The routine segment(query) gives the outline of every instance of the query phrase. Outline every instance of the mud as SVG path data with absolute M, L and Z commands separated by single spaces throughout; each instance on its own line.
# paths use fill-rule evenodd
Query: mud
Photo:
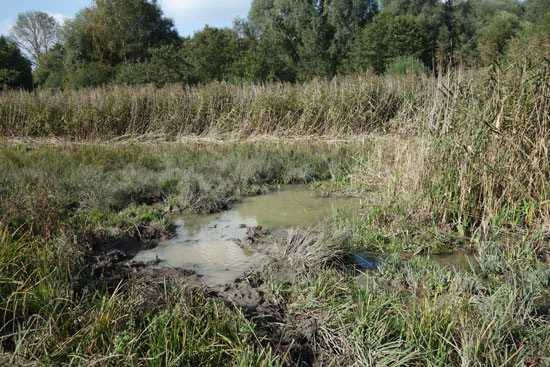
M 294 366 L 315 366 L 315 357 L 312 342 L 316 336 L 318 328 L 315 320 L 304 315 L 295 313 L 284 304 L 278 304 L 269 297 L 270 292 L 263 280 L 269 273 L 292 280 L 296 275 L 291 264 L 285 259 L 285 242 L 288 234 L 286 230 L 267 231 L 258 226 L 242 228 L 245 233 L 244 237 L 235 242 L 245 251 L 265 253 L 266 261 L 249 273 L 223 285 L 207 285 L 201 275 L 194 271 L 175 267 L 158 267 L 155 263 L 133 260 L 137 254 L 154 248 L 158 245 L 154 241 L 138 239 L 127 235 L 122 237 L 100 239 L 93 244 L 90 259 L 90 266 L 94 277 L 113 291 L 118 290 L 124 283 L 124 290 L 138 311 L 157 311 L 166 301 L 165 294 L 174 290 L 189 295 L 198 293 L 207 297 L 215 297 L 233 307 L 247 319 L 254 320 L 255 332 L 260 340 L 265 340 L 278 355 L 285 358 L 288 364 Z

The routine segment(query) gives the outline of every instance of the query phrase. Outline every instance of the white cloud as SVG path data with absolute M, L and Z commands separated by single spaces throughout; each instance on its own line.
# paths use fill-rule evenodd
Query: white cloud
M 8 18 L 9 19 L 6 19 L 0 20 L 0 35 L 2 35 L 7 36 L 9 33 L 11 29 L 14 24 L 14 22 L 13 20 Z
M 166 16 L 173 18 L 179 31 L 183 35 L 191 34 L 194 31 L 201 29 L 206 24 L 217 27 L 231 26 L 233 19 L 238 16 L 243 17 L 247 16 L 252 0 L 161 0 L 160 4 Z
M 71 17 L 63 15 L 64 14 L 58 13 L 54 13 L 48 12 L 48 14 L 54 18 L 60 25 L 63 25 L 67 20 L 72 19 Z
M 0 20 L 0 35 L 2 35 L 7 36 L 15 22 L 14 20 L 10 18 L 5 18 L 7 19 Z M 64 14 L 58 13 L 52 13 L 48 12 L 48 14 L 54 18 L 61 25 L 63 25 L 66 20 L 72 19 L 71 17 L 63 15 Z

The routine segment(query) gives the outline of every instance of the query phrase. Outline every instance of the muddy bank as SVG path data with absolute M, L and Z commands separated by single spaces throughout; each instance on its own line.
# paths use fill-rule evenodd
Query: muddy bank
M 307 232 L 278 230 L 271 232 L 258 227 L 245 227 L 246 235 L 235 242 L 246 251 L 265 253 L 266 258 L 262 265 L 223 285 L 207 286 L 200 275 L 196 271 L 173 267 L 157 267 L 161 259 L 145 262 L 132 260 L 137 253 L 155 248 L 156 242 L 136 239 L 129 236 L 102 239 L 95 244 L 90 259 L 90 265 L 94 276 L 113 291 L 124 284 L 123 291 L 128 293 L 128 298 L 144 311 L 153 311 L 159 309 L 165 301 L 165 292 L 177 291 L 190 296 L 197 293 L 207 297 L 214 297 L 233 307 L 248 320 L 253 320 L 258 338 L 263 344 L 267 344 L 292 366 L 313 366 L 316 360 L 313 345 L 318 329 L 317 321 L 310 317 L 295 311 L 288 305 L 275 300 L 270 296 L 271 292 L 264 279 L 274 276 L 285 281 L 292 281 L 302 273 L 315 267 L 322 266 L 324 262 L 312 259 L 305 249 L 318 240 L 319 233 L 311 231 Z

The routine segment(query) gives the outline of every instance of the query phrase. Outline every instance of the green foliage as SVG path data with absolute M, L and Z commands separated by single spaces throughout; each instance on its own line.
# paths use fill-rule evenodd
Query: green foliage
M 109 83 L 112 78 L 114 73 L 114 69 L 108 65 L 102 64 L 98 62 L 79 62 L 71 67 L 67 72 L 67 81 L 66 86 L 76 89 L 84 87 L 93 87 L 103 85 Z
M 219 80 L 230 79 L 237 76 L 244 71 L 235 69 L 235 63 L 242 58 L 243 58 L 248 49 L 248 42 L 245 37 L 240 37 L 235 30 L 227 28 L 214 28 L 206 26 L 203 30 L 196 32 L 184 49 L 190 63 L 193 67 L 198 80 L 202 82 L 208 82 L 214 80 Z
M 389 64 L 386 70 L 386 75 L 404 75 L 410 73 L 417 75 L 417 76 L 422 74 L 429 75 L 430 73 L 429 69 L 417 58 L 412 56 L 398 56 Z
M 116 69 L 122 62 L 120 82 L 131 84 L 138 84 L 151 81 L 151 76 L 156 74 L 155 82 L 160 85 L 180 78 L 178 70 L 182 64 L 178 61 L 178 53 L 169 46 L 179 44 L 179 39 L 173 27 L 172 21 L 164 17 L 158 5 L 147 0 L 97 0 L 94 5 L 79 12 L 74 19 L 66 22 L 62 32 L 64 47 L 63 59 L 68 76 L 66 86 L 73 88 L 101 85 L 112 81 L 116 75 Z M 144 61 L 146 65 L 132 65 Z M 153 61 L 148 62 L 153 55 Z
M 21 53 L 18 47 L 14 43 L 10 42 L 4 37 L 0 35 L 0 91 L 13 88 L 19 88 L 32 89 L 33 86 L 32 81 L 31 63 Z
M 338 73 L 351 73 L 370 68 L 381 75 L 396 56 L 412 56 L 440 72 L 458 65 L 476 66 L 501 54 L 508 40 L 522 24 L 529 27 L 525 19 L 540 22 L 541 17 L 533 18 L 529 13 L 546 11 L 543 5 L 534 0 L 521 4 L 516 0 L 439 1 L 435 0 L 387 0 L 382 2 L 383 13 L 378 15 L 379 2 L 374 0 L 332 0 L 296 2 L 292 0 L 256 0 L 252 2 L 248 20 L 237 19 L 232 29 L 207 27 L 190 37 L 179 40 L 170 20 L 164 17 L 157 3 L 149 0 L 97 0 L 94 5 L 84 9 L 72 20 L 67 21 L 61 32 L 64 50 L 61 56 L 67 74 L 74 77 L 64 79 L 54 56 L 46 57 L 36 78 L 38 82 L 48 88 L 59 88 L 60 80 L 65 80 L 64 86 L 74 88 L 108 82 L 132 85 L 149 84 L 160 86 L 171 83 L 190 84 L 223 80 L 236 82 L 277 80 L 287 82 L 304 81 L 318 76 L 332 78 Z M 97 63 L 112 70 L 100 77 L 98 70 L 83 72 L 83 65 Z M 46 86 L 50 67 L 52 77 Z M 86 78 L 82 74 L 95 74 Z
M 486 26 L 481 31 L 479 42 L 480 42 L 481 54 L 483 61 L 488 64 L 497 59 L 497 57 L 503 54 L 508 42 L 517 32 L 520 26 L 519 18 L 513 14 L 505 11 L 500 11 L 493 15 L 489 20 Z
M 550 2 L 543 0 L 526 0 L 522 3 L 525 8 L 525 12 L 526 18 L 530 21 L 534 23 L 538 23 L 544 20 L 546 14 L 550 13 Z
M 34 82 L 39 86 L 48 89 L 61 90 L 65 84 L 66 74 L 65 66 L 63 62 L 64 48 L 59 43 L 50 51 L 40 56 L 38 65 L 34 72 Z
M 169 19 L 164 17 L 160 8 L 157 3 L 146 0 L 96 0 L 95 5 L 85 10 L 88 21 L 85 28 L 92 40 L 92 52 L 94 59 L 111 65 L 115 65 L 123 61 L 135 60 L 144 55 L 151 48 L 178 42 L 177 34 L 173 28 L 173 22 Z
M 374 0 L 331 0 L 298 2 L 287 0 L 254 0 L 247 20 L 236 19 L 233 29 L 206 27 L 191 37 L 179 40 L 170 20 L 164 17 L 156 2 L 147 0 L 98 0 L 94 5 L 84 9 L 72 20 L 67 21 L 62 31 L 63 52 L 59 53 L 66 71 L 72 78 L 65 78 L 54 55 L 46 57 L 36 77 L 37 83 L 56 90 L 64 79 L 64 86 L 75 88 L 109 82 L 128 84 L 153 84 L 157 86 L 172 83 L 192 83 L 226 80 L 239 82 L 275 80 L 292 82 L 308 80 L 317 76 L 332 78 L 337 72 L 350 73 L 371 68 L 377 73 L 384 73 L 388 65 L 398 56 L 413 56 L 440 72 L 458 65 L 477 66 L 502 54 L 506 43 L 521 26 L 529 27 L 527 20 L 540 23 L 546 10 L 546 1 L 529 0 L 522 4 L 516 0 L 439 1 L 435 0 L 387 0 L 382 2 L 383 13 L 377 16 L 379 2 Z M 98 63 L 113 70 L 100 76 L 98 71 L 82 72 L 83 66 Z M 96 74 L 88 78 L 81 74 Z
M 115 83 L 121 83 L 129 85 L 152 84 L 161 87 L 166 84 L 175 83 L 183 83 L 188 84 L 194 82 L 195 78 L 192 74 L 192 69 L 188 61 L 183 49 L 173 45 L 169 45 L 149 50 L 151 57 L 147 60 L 136 62 L 125 62 L 118 65 Z
M 347 64 L 347 68 L 353 71 L 365 70 L 371 68 L 377 73 L 383 73 L 395 57 L 402 56 L 409 56 L 418 58 L 423 52 L 423 41 L 420 27 L 412 16 L 396 16 L 389 12 L 385 11 L 375 17 L 372 23 L 366 26 L 362 32 L 355 38 Z
M 66 21 L 60 32 L 63 45 L 65 50 L 64 53 L 64 62 L 67 69 L 82 61 L 94 60 L 92 38 L 90 32 L 87 30 L 89 21 L 87 12 L 84 8 L 76 14 L 74 18 Z
M 305 79 L 315 75 L 326 76 L 334 75 L 346 52 L 348 45 L 347 40 L 353 28 L 357 26 L 363 26 L 377 12 L 377 2 L 372 0 L 350 1 L 340 1 L 296 2 L 288 0 L 254 0 L 248 17 L 252 27 L 270 45 L 270 53 L 267 57 L 271 64 L 278 64 L 282 62 L 286 67 L 284 80 Z

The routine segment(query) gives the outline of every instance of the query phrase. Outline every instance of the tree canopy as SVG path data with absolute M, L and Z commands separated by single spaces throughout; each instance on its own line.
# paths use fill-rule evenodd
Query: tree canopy
M 23 56 L 20 50 L 15 43 L 8 41 L 4 36 L 0 36 L 0 90 L 4 90 L 12 88 L 19 88 L 32 89 L 32 77 L 31 62 Z
M 358 72 L 369 69 L 378 74 L 395 73 L 410 69 L 439 73 L 458 65 L 478 67 L 495 62 L 506 52 L 508 41 L 528 29 L 543 29 L 546 13 L 550 14 L 550 1 L 544 0 L 253 0 L 247 19 L 237 19 L 232 28 L 205 27 L 190 37 L 179 37 L 170 18 L 166 18 L 156 0 L 94 0 L 93 4 L 83 9 L 60 29 L 59 38 L 52 37 L 35 47 L 33 58 L 37 64 L 34 79 L 38 86 L 45 88 L 76 88 L 112 83 L 163 85 L 167 83 L 190 83 L 228 80 L 237 82 L 275 80 L 294 82 L 316 77 L 330 78 L 339 73 Z M 37 11 L 20 15 L 23 20 L 39 16 L 45 18 L 44 34 L 51 34 L 57 26 Z M 29 29 L 22 20 L 17 29 Z
M 18 15 L 17 23 L 12 28 L 10 34 L 11 38 L 15 40 L 19 47 L 30 55 L 33 63 L 37 64 L 41 55 L 48 52 L 56 43 L 58 39 L 58 35 L 59 25 L 55 19 L 50 15 L 46 13 L 38 11 L 28 11 Z

